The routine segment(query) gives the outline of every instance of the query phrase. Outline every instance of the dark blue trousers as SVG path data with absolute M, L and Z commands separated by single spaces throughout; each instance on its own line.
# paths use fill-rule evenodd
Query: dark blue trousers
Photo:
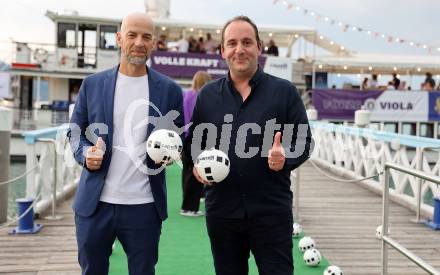
M 116 238 L 120 241 L 127 256 L 128 260 L 128 269 L 130 275 L 155 275 L 155 266 L 158 260 L 158 247 L 161 230 L 161 221 L 157 213 L 154 203 L 135 205 L 121 205 L 99 202 L 96 212 L 91 217 L 83 217 L 75 214 L 76 233 L 78 248 L 78 258 L 82 271 L 82 275 L 107 275 L 109 268 L 109 257 L 112 252 L 112 245 Z
M 293 257 L 292 250 L 293 246 L 292 239 L 293 222 L 292 211 L 286 213 L 252 218 L 236 219 L 232 219 L 213 217 L 208 215 L 206 219 L 208 232 L 211 243 L 211 248 L 214 260 L 215 270 L 217 275 L 248 275 L 248 261 L 251 251 L 254 256 L 257 266 L 259 275 L 293 275 Z

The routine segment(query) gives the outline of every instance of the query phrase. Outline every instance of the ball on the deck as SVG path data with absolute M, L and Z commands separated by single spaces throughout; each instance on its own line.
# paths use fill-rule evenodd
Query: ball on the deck
M 228 156 L 223 152 L 214 148 L 212 148 L 202 152 L 197 158 L 194 165 L 199 175 L 205 180 L 211 183 L 217 183 L 222 181 L 228 176 L 230 169 L 230 162 Z
M 320 252 L 316 249 L 309 249 L 304 253 L 303 258 L 304 262 L 309 266 L 315 266 L 319 265 L 321 260 L 321 256 Z
M 292 234 L 294 238 L 295 238 L 299 237 L 302 232 L 302 228 L 300 224 L 296 223 L 294 223 L 293 226 L 293 232 Z
M 147 153 L 153 161 L 157 163 L 166 164 L 179 159 L 183 148 L 181 139 L 179 135 L 175 132 L 170 130 L 164 129 L 160 129 L 155 131 L 148 137 L 147 142 Z
M 316 247 L 316 243 L 315 242 L 311 237 L 307 236 L 306 236 L 302 238 L 301 239 L 298 244 L 300 250 L 304 253 L 306 250 L 315 248 Z
M 324 270 L 323 275 L 343 275 L 343 273 L 341 269 L 337 266 L 329 266 Z

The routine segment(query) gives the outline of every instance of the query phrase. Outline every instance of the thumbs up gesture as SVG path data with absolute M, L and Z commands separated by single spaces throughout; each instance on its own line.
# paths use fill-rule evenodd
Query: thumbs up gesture
M 98 170 L 101 166 L 105 149 L 105 144 L 102 138 L 100 137 L 99 137 L 96 143 L 96 145 L 89 147 L 86 153 L 86 165 L 89 170 Z
M 281 132 L 277 132 L 274 138 L 274 142 L 272 148 L 269 150 L 268 155 L 268 164 L 270 169 L 275 171 L 279 171 L 284 167 L 285 161 L 285 153 L 284 149 L 281 144 Z

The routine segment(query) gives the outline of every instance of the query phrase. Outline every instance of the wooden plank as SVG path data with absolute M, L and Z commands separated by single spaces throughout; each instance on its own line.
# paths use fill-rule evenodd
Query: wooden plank
M 57 213 L 64 216 L 63 220 L 56 221 L 52 221 L 41 219 L 34 221 L 44 225 L 43 229 L 37 234 L 31 235 L 8 235 L 7 233 L 13 227 L 0 229 L 0 274 L 23 275 L 80 275 L 80 268 L 77 262 L 77 249 L 73 216 L 71 208 L 71 198 L 58 206 Z
M 309 164 L 305 163 L 300 170 L 300 222 L 306 234 L 314 238 L 321 253 L 333 264 L 342 268 L 345 274 L 364 275 L 381 273 L 381 241 L 375 237 L 375 231 L 377 226 L 382 223 L 382 198 L 354 183 L 345 183 L 336 181 L 326 177 Z M 440 242 L 440 232 L 433 231 L 422 224 L 414 224 L 409 220 L 414 218 L 415 214 L 407 209 L 390 202 L 390 222 L 391 236 L 408 249 L 438 269 L 440 269 L 440 251 L 438 247 Z M 393 249 L 389 249 L 389 275 L 408 275 L 427 274 L 422 270 L 405 257 Z M 336 174 L 332 176 L 339 178 Z

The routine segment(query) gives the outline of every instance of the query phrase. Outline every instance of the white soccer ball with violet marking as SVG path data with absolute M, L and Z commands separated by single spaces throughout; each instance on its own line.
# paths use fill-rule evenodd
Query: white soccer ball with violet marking
M 295 238 L 299 237 L 303 230 L 302 229 L 301 225 L 297 223 L 294 223 L 293 226 L 293 234 L 292 234 L 294 238 Z
M 343 275 L 343 273 L 341 269 L 337 266 L 328 266 L 325 270 L 323 274 L 324 275 Z
M 315 248 L 316 247 L 316 243 L 315 242 L 311 237 L 307 236 L 301 238 L 298 244 L 300 250 L 304 253 L 306 250 Z
M 319 265 L 321 260 L 321 256 L 320 252 L 316 249 L 309 249 L 304 253 L 303 258 L 304 262 L 309 266 L 315 266 Z
M 223 152 L 214 148 L 212 148 L 202 152 L 197 158 L 194 165 L 199 175 L 205 180 L 211 183 L 217 183 L 222 181 L 228 176 L 230 169 L 230 162 L 228 156 Z
M 175 132 L 170 130 L 164 129 L 160 129 L 155 131 L 148 137 L 147 142 L 147 153 L 154 162 L 159 163 L 165 165 L 179 159 L 183 148 L 181 139 L 179 135 Z

